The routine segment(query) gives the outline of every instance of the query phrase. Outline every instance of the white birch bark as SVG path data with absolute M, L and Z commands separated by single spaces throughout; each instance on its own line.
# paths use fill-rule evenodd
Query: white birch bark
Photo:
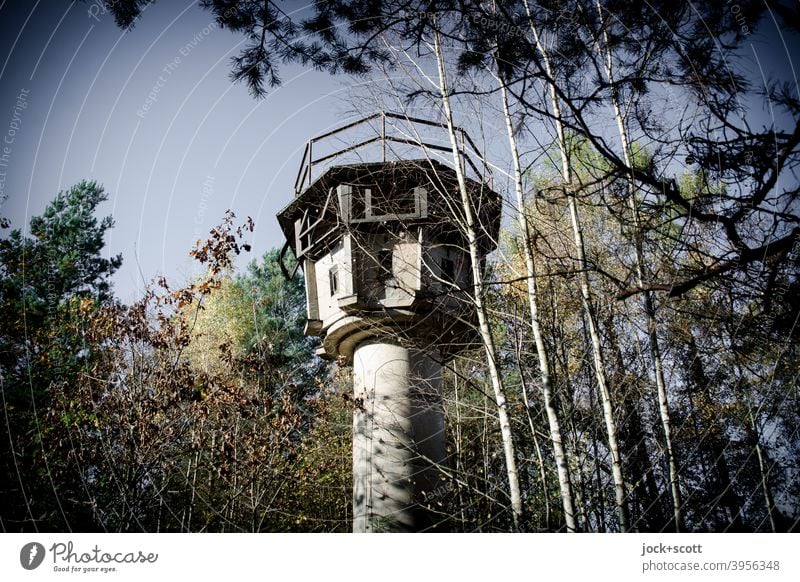
M 507 88 L 502 78 L 498 75 L 504 115 L 514 169 L 514 180 L 517 210 L 517 218 L 523 243 L 523 252 L 526 269 L 527 294 L 530 313 L 531 328 L 535 342 L 539 366 L 543 400 L 548 421 L 551 440 L 557 471 L 559 488 L 567 531 L 572 532 L 576 531 L 576 519 L 567 458 L 562 440 L 560 424 L 554 401 L 549 361 L 539 319 L 538 294 L 535 265 L 530 237 L 530 228 L 524 206 L 524 196 L 521 167 L 517 142 L 510 116 Z
M 446 74 L 444 58 L 438 31 L 434 31 L 434 50 L 437 62 L 439 80 L 439 91 L 453 154 L 454 168 L 456 173 L 464 216 L 465 230 L 471 263 L 473 288 L 472 299 L 475 304 L 480 334 L 487 356 L 487 363 L 497 408 L 504 453 L 514 525 L 518 528 L 522 513 L 522 504 L 512 432 L 502 380 L 497 365 L 495 342 L 489 327 L 487 311 L 484 301 L 484 284 L 482 275 L 476 223 L 463 169 L 460 160 L 459 147 L 454 125 Z
M 670 488 L 673 505 L 673 513 L 676 531 L 680 531 L 682 524 L 682 501 L 679 483 L 679 475 L 672 442 L 672 434 L 669 405 L 657 332 L 657 321 L 651 291 L 644 290 L 643 295 L 643 305 L 647 321 L 648 345 L 656 384 L 660 418 L 665 441 L 665 454 L 668 467 Z M 604 46 L 598 44 L 597 48 L 607 79 L 611 88 L 611 102 L 620 139 L 624 162 L 628 168 L 633 168 L 633 158 L 625 118 L 622 112 L 619 94 L 614 82 L 613 58 L 610 50 L 605 18 L 600 1 L 596 0 L 597 8 Z M 634 227 L 634 240 L 636 273 L 638 286 L 643 289 L 645 282 L 645 272 L 641 222 L 636 197 L 636 189 L 633 176 L 628 173 L 627 180 L 628 199 Z
M 531 17 L 529 5 L 525 2 L 534 40 L 542 60 L 546 75 L 550 79 L 549 90 L 552 109 L 561 161 L 561 171 L 566 191 L 577 256 L 582 305 L 586 316 L 592 345 L 593 365 L 601 401 L 609 448 L 615 493 L 615 500 L 620 531 L 627 531 L 626 492 L 613 409 L 602 352 L 596 314 L 592 300 L 585 249 L 585 244 L 574 193 L 572 189 L 572 169 L 561 115 L 559 99 L 553 81 L 553 76 L 548 53 L 542 42 Z

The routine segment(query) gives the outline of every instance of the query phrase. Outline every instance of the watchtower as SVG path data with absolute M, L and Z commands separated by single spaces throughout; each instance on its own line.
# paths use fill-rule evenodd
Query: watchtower
M 434 122 L 381 112 L 308 141 L 295 186 L 295 199 L 277 215 L 287 242 L 280 255 L 283 272 L 291 276 L 283 260 L 290 249 L 304 274 L 307 298 L 306 334 L 322 337 L 319 355 L 354 365 L 353 503 L 354 532 L 435 530 L 438 520 L 425 503 L 444 481 L 440 469 L 446 462 L 443 409 L 440 386 L 442 364 L 461 349 L 476 344 L 471 297 L 473 273 L 464 224 L 464 211 L 455 170 L 440 159 L 453 161 L 451 148 L 422 139 L 413 127 L 441 130 L 444 126 Z M 495 248 L 500 220 L 500 197 L 487 184 L 487 170 L 479 172 L 470 155 L 478 152 L 468 135 L 458 129 L 462 147 L 456 155 L 467 177 L 467 189 L 477 223 L 477 238 L 481 260 Z M 315 158 L 322 142 L 340 137 L 342 132 L 379 123 L 381 130 L 357 143 Z M 380 161 L 332 164 L 372 143 L 380 147 Z M 413 159 L 392 159 L 394 143 L 423 154 Z M 408 130 L 399 136 L 387 131 L 387 122 L 403 124 Z

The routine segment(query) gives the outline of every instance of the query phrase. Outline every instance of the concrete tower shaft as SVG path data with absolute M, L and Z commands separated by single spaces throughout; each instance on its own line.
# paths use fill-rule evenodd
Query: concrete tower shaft
M 353 471 L 354 475 L 353 510 L 355 532 L 412 531 L 436 529 L 438 520 L 419 503 L 442 482 L 443 477 L 436 467 L 446 461 L 444 422 L 441 397 L 441 365 L 431 353 L 388 343 L 373 340 L 357 345 L 354 356 L 354 394 L 357 404 L 353 425 Z

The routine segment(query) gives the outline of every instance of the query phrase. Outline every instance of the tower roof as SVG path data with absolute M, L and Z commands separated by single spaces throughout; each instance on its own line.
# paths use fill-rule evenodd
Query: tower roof
M 363 187 L 382 190 L 387 198 L 393 197 L 398 189 L 421 187 L 426 189 L 429 212 L 425 218 L 417 221 L 430 224 L 443 223 L 454 224 L 453 209 L 460 208 L 461 203 L 456 172 L 450 167 L 438 161 L 429 159 L 406 160 L 338 165 L 329 168 L 296 196 L 292 201 L 276 215 L 286 240 L 291 244 L 295 239 L 296 222 L 311 212 L 319 219 L 327 222 L 329 228 L 344 227 L 335 189 L 340 186 Z M 501 197 L 486 185 L 467 177 L 467 187 L 470 192 L 476 216 L 480 225 L 483 251 L 487 253 L 495 248 L 500 224 Z

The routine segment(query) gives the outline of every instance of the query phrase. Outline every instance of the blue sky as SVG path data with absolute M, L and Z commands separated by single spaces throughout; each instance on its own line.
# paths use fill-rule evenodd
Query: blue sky
M 0 1 L 0 134 L 14 129 L 4 178 L 1 214 L 11 219 L 14 228 L 26 228 L 30 217 L 40 213 L 56 193 L 85 178 L 100 181 L 111 197 L 100 213 L 113 215 L 117 223 L 107 238 L 106 253 L 123 253 L 124 264 L 115 278 L 115 287 L 123 300 L 131 300 L 141 291 L 142 283 L 163 272 L 174 283 L 181 283 L 197 271 L 187 254 L 196 239 L 204 237 L 230 207 L 242 219 L 251 215 L 256 223 L 251 258 L 283 242 L 273 215 L 293 197 L 292 184 L 307 139 L 346 120 L 346 85 L 326 74 L 292 67 L 282 67 L 283 87 L 272 90 L 263 101 L 255 101 L 244 86 L 229 81 L 230 58 L 239 52 L 243 38 L 215 26 L 210 14 L 188 0 L 158 2 L 148 8 L 131 32 L 122 32 L 96 4 L 50 0 L 40 2 Z M 15 107 L 21 94 L 24 108 Z
M 245 86 L 230 82 L 230 59 L 240 52 L 244 38 L 216 27 L 210 13 L 196 6 L 196 0 L 161 0 L 148 7 L 132 31 L 121 31 L 96 0 L 0 0 L 0 134 L 13 136 L 0 169 L 0 214 L 11 219 L 13 227 L 26 229 L 31 216 L 39 214 L 56 193 L 83 179 L 95 179 L 104 185 L 111 198 L 100 211 L 114 216 L 117 225 L 108 235 L 105 253 L 123 253 L 123 266 L 115 277 L 115 288 L 124 302 L 138 297 L 144 283 L 163 273 L 174 284 L 181 284 L 198 272 L 187 253 L 222 217 L 227 208 L 234 210 L 242 221 L 249 214 L 257 223 L 248 260 L 283 242 L 274 214 L 292 199 L 292 186 L 306 140 L 354 118 L 349 100 L 353 81 L 298 67 L 281 67 L 282 85 L 259 102 L 249 95 Z M 798 46 L 797 37 L 782 38 L 775 24 L 767 20 L 761 33 L 750 36 L 746 67 L 755 81 L 779 75 L 797 88 L 797 74 L 791 60 Z M 491 124 L 490 116 L 481 119 L 489 126 L 488 140 L 500 140 L 499 152 L 505 149 L 502 123 Z M 754 126 L 769 123 L 770 110 L 752 111 Z M 487 150 L 500 166 L 509 164 L 507 156 Z M 286 2 L 283 9 L 307 6 L 308 2 Z M 456 121 L 468 127 L 476 121 L 467 115 Z

